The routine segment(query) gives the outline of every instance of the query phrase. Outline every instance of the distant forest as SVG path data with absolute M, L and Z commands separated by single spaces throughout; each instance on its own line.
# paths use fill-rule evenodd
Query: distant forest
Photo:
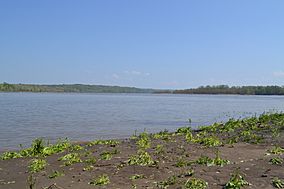
M 93 85 L 73 84 L 51 85 L 45 85 L 23 84 L 15 84 L 3 83 L 1 84 L 0 85 L 0 91 L 3 92 L 53 92 L 58 93 L 62 92 L 71 93 L 152 93 L 155 91 L 152 89 L 143 89 L 131 87 L 108 86 L 100 85 Z
M 230 87 L 226 85 L 220 85 L 216 86 L 202 86 L 198 88 L 192 89 L 179 90 L 175 90 L 171 93 L 176 94 L 229 94 L 248 95 L 284 95 L 284 87 L 276 86 L 236 86 Z
M 180 90 L 164 90 L 148 89 L 144 89 L 132 87 L 109 86 L 101 85 L 94 85 L 72 84 L 50 85 L 19 84 L 0 83 L 0 92 L 53 92 L 58 93 L 62 92 L 71 93 L 155 93 L 178 94 L 225 94 L 248 95 L 284 95 L 284 86 L 234 86 L 230 87 L 226 85 L 208 86 L 203 86 L 196 88 Z

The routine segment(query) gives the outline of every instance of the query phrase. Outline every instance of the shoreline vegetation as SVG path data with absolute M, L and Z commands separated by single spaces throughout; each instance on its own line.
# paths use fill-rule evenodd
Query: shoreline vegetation
M 0 155 L 0 188 L 27 188 L 31 189 L 40 188 L 46 189 L 63 188 L 85 189 L 92 188 L 153 188 L 164 189 L 168 188 L 191 189 L 229 189 L 252 188 L 258 189 L 263 188 L 284 188 L 284 113 L 265 113 L 259 116 L 255 116 L 242 119 L 231 119 L 224 123 L 215 123 L 211 125 L 201 127 L 197 130 L 193 130 L 188 126 L 182 127 L 173 132 L 165 130 L 158 133 L 149 134 L 145 131 L 123 140 L 96 140 L 87 142 L 73 143 L 67 140 L 59 140 L 56 144 L 51 144 L 41 139 L 35 139 L 30 148 L 23 149 L 11 152 L 7 151 Z
M 103 85 L 95 85 L 73 84 L 46 85 L 28 84 L 10 84 L 5 82 L 0 85 L 0 92 L 35 92 L 37 93 L 42 92 L 65 93 L 134 93 L 167 94 L 211 94 L 218 95 L 216 94 L 231 95 L 284 95 L 284 86 L 232 86 L 232 87 L 225 85 L 207 86 L 203 86 L 196 88 L 176 90 L 149 89 L 138 88 L 134 87 L 109 86 Z

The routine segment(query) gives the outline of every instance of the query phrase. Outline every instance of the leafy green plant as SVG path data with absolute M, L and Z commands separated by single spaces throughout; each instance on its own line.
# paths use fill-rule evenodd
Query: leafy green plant
M 281 164 L 283 163 L 283 159 L 279 157 L 277 157 L 270 159 L 270 161 L 269 162 L 276 165 Z
M 144 132 L 140 134 L 138 138 L 138 141 L 135 143 L 137 144 L 139 148 L 143 149 L 147 149 L 151 147 L 151 142 L 149 134 L 145 132 Z
M 189 162 L 184 159 L 185 158 L 181 156 L 181 158 L 180 156 L 175 165 L 177 167 L 184 167 L 190 164 Z
M 141 179 L 146 178 L 145 175 L 141 174 L 135 174 L 129 177 L 131 180 Z
M 109 145 L 113 147 L 119 144 L 120 144 L 120 142 L 116 140 L 93 140 L 95 141 L 91 141 L 88 145 L 88 146 L 101 145 Z
M 97 160 L 95 157 L 91 157 L 87 159 L 83 162 L 90 164 L 96 164 Z
M 158 144 L 155 149 L 155 154 L 158 154 L 156 155 L 164 153 L 164 146 L 160 144 Z
M 228 183 L 227 182 L 224 188 L 227 189 L 239 189 L 244 186 L 248 186 L 249 184 L 249 182 L 245 180 L 243 176 L 239 173 L 239 169 L 237 169 L 232 175 Z
M 189 132 L 185 134 L 185 138 L 187 142 L 190 142 L 194 140 L 193 134 L 190 132 Z
M 178 135 L 184 135 L 188 133 L 192 133 L 190 132 L 192 131 L 190 127 L 181 127 L 180 129 L 179 127 L 175 133 Z
M 64 176 L 65 174 L 58 171 L 54 171 L 47 177 L 51 179 L 56 178 L 60 176 Z
M 130 157 L 127 162 L 130 165 L 137 165 L 144 166 L 153 165 L 155 163 L 152 158 L 149 154 L 148 152 L 144 151 L 140 151 L 136 154 L 131 156 Z
M 53 154 L 62 152 L 69 148 L 72 145 L 66 140 L 68 139 L 61 141 L 63 140 L 58 140 L 56 144 L 53 145 L 51 144 L 46 145 L 43 139 L 35 139 L 32 143 L 31 147 L 29 148 L 23 149 L 18 152 L 6 152 L 1 155 L 1 159 L 5 160 L 10 159 L 26 157 L 36 157 L 43 156 L 41 157 L 49 156 Z
M 1 155 L 1 159 L 4 160 L 13 159 L 22 157 L 19 153 L 15 152 L 5 152 Z
M 106 160 L 111 160 L 113 155 L 111 152 L 104 151 L 106 152 L 102 152 L 100 155 L 101 159 Z
M 69 149 L 71 152 L 76 151 L 83 150 L 84 148 L 80 145 L 76 144 L 78 145 L 71 145 L 69 148 Z
M 157 183 L 157 187 L 161 189 L 165 189 L 169 187 L 171 185 L 173 185 L 177 183 L 177 178 L 174 174 L 174 176 L 171 176 L 165 180 Z
M 231 162 L 229 160 L 223 159 L 220 157 L 220 153 L 218 149 L 215 153 L 215 158 L 213 160 L 213 164 L 219 166 L 223 167 L 223 166 L 228 164 Z
M 57 160 L 61 161 L 65 161 L 64 164 L 66 166 L 73 165 L 71 164 L 82 162 L 78 153 L 71 153 L 67 154 Z
M 31 153 L 32 156 L 34 156 L 38 155 L 43 154 L 43 151 L 45 147 L 43 139 L 35 139 L 32 144 Z
M 33 173 L 39 172 L 40 171 L 44 169 L 47 165 L 47 164 L 46 160 L 42 159 L 36 159 L 32 160 L 32 161 L 28 167 L 30 172 Z
M 100 154 L 101 159 L 104 160 L 109 160 L 113 158 L 111 157 L 115 154 L 118 154 L 120 152 L 116 149 L 112 151 L 105 151 Z
M 273 178 L 272 183 L 272 185 L 276 188 L 284 188 L 284 179 L 280 179 L 276 177 L 277 178 Z
M 109 184 L 110 182 L 109 176 L 105 174 L 101 175 L 96 179 L 93 181 L 89 182 L 90 185 L 101 186 L 103 186 Z
M 279 155 L 284 153 L 284 148 L 282 148 L 279 146 L 275 146 L 270 150 L 269 151 L 270 153 Z
M 212 136 L 204 137 L 202 136 L 197 139 L 195 141 L 207 147 L 214 147 L 222 145 L 222 143 L 216 136 Z
M 154 140 L 155 139 L 159 139 L 166 140 L 167 141 L 171 139 L 171 134 L 167 131 L 169 130 L 166 130 L 162 131 L 153 135 Z
M 206 189 L 208 187 L 208 183 L 201 179 L 195 178 L 192 178 L 188 179 L 184 185 L 185 188 L 188 189 Z
M 216 151 L 215 155 L 216 155 L 214 159 L 212 159 L 206 156 L 202 156 L 194 162 L 201 165 L 212 166 L 219 166 L 223 167 L 225 165 L 229 164 L 229 161 L 221 158 L 219 154 L 219 151 Z

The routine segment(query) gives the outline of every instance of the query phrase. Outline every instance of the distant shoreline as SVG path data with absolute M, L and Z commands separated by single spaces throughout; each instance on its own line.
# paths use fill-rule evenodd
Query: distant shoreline
M 136 93 L 159 94 L 191 94 L 202 95 L 200 94 L 209 95 L 270 95 L 284 95 L 284 86 L 234 86 L 230 87 L 226 85 L 206 86 L 202 86 L 197 88 L 183 89 L 174 90 L 168 89 L 154 89 L 148 88 L 148 89 L 132 87 L 113 86 L 101 85 L 95 85 L 73 84 L 67 84 L 49 85 L 27 84 L 10 84 L 5 82 L 0 85 L 0 92 L 23 92 L 46 93 L 99 93 L 97 94 L 106 93 L 125 93 L 123 94 L 132 93 Z

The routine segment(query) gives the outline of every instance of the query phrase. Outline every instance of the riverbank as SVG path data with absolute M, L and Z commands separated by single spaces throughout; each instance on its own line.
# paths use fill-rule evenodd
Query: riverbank
M 231 186 L 243 185 L 244 188 L 274 188 L 280 185 L 284 178 L 284 166 L 283 162 L 284 152 L 284 114 L 264 114 L 259 117 L 253 117 L 240 120 L 230 120 L 225 123 L 216 123 L 212 125 L 200 128 L 200 130 L 194 131 L 187 127 L 179 128 L 173 133 L 165 131 L 154 134 L 143 133 L 124 140 L 99 140 L 74 144 L 67 141 L 59 141 L 55 144 L 47 144 L 41 140 L 35 140 L 30 148 L 15 152 L 7 152 L 2 154 L 0 162 L 0 188 L 50 188 L 72 188 L 76 189 L 99 188 L 195 188 L 235 188 Z

